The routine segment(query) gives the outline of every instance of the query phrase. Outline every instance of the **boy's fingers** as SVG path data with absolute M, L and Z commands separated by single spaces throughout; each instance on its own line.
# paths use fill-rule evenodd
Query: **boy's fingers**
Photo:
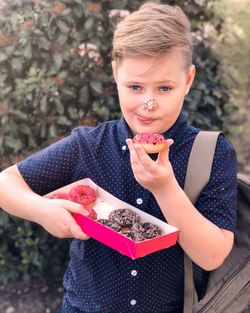
M 136 150 L 141 168 L 143 170 L 149 171 L 149 172 L 154 170 L 155 168 L 155 163 L 151 158 L 145 151 L 143 147 L 141 145 L 137 145 L 135 148 L 135 150 Z
M 166 148 L 168 152 L 170 147 L 174 142 L 174 140 L 172 139 L 167 139 L 166 142 L 167 143 Z
M 89 236 L 87 235 L 83 232 L 78 224 L 74 223 L 71 227 L 71 231 L 72 235 L 73 238 L 81 240 L 85 240 L 89 239 Z
M 135 147 L 133 142 L 132 139 L 127 139 L 126 142 L 128 146 L 130 153 L 130 158 L 132 166 L 135 165 L 133 166 L 137 165 L 135 166 L 141 166 L 141 164 L 137 150 Z
M 134 163 L 142 164 L 141 163 L 141 158 L 143 158 L 150 159 L 142 146 L 139 144 L 134 145 L 132 139 L 127 139 L 126 141 L 128 145 L 130 152 L 131 159 L 132 159 Z
M 136 153 L 135 149 L 132 139 L 128 138 L 127 140 L 126 138 L 126 142 L 128 146 L 130 153 L 131 156 L 135 155 L 135 151 Z
M 158 161 L 159 160 L 164 162 L 166 160 L 166 156 L 167 156 L 167 160 L 169 160 L 169 150 L 171 146 L 174 142 L 172 139 L 167 139 L 167 145 L 163 151 L 159 153 L 158 157 Z
M 130 138 L 127 138 L 126 141 L 127 144 L 130 148 L 132 146 L 133 142 L 134 141 Z
M 85 209 L 81 204 L 75 203 L 73 202 L 69 204 L 71 205 L 69 205 L 67 200 L 64 201 L 67 201 L 67 205 L 65 207 L 69 212 L 73 213 L 77 213 L 82 214 L 86 216 L 90 215 L 89 214 L 88 210 Z

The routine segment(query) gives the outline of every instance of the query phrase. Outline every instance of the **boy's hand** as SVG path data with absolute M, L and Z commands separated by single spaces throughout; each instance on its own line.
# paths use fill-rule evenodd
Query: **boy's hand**
M 174 176 L 172 167 L 168 157 L 168 152 L 170 147 L 173 143 L 173 139 L 168 139 L 167 142 L 168 144 L 164 150 L 158 154 L 158 157 L 156 161 L 153 161 L 150 157 L 144 150 L 142 146 L 138 145 L 135 146 L 132 139 L 128 139 L 126 140 L 130 153 L 130 157 L 132 169 L 135 177 L 139 184 L 153 193 L 160 192 L 160 190 L 166 188 L 171 181 L 173 180 Z
M 60 199 L 50 199 L 44 198 L 45 202 L 41 201 L 43 206 L 41 209 L 43 212 L 40 216 L 40 220 L 35 221 L 43 226 L 50 234 L 59 238 L 72 238 L 85 240 L 90 238 L 82 231 L 80 227 L 76 222 L 71 213 L 77 213 L 82 214 L 88 216 L 88 211 L 84 209 L 82 205 L 75 203 L 71 201 Z

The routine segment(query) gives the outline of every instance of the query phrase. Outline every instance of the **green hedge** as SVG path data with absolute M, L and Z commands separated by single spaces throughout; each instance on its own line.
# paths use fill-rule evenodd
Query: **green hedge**
M 95 1 L 73 0 L 52 1 L 48 0 L 7 0 L 0 3 L 0 147 L 1 169 L 16 162 L 32 152 L 51 143 L 66 135 L 74 127 L 80 124 L 89 124 L 94 125 L 102 121 L 119 117 L 120 115 L 115 86 L 111 74 L 110 57 L 112 36 L 114 27 L 119 20 L 130 11 L 138 8 L 142 1 L 110 0 Z M 221 81 L 219 69 L 219 60 L 202 36 L 203 23 L 212 20 L 219 31 L 221 21 L 213 18 L 213 1 L 193 1 L 161 1 L 165 3 L 181 5 L 191 19 L 196 38 L 201 37 L 195 49 L 194 62 L 197 68 L 197 76 L 192 91 L 186 100 L 185 111 L 189 119 L 194 125 L 206 128 L 223 128 L 232 109 L 228 102 L 228 97 Z M 0 234 L 1 238 L 0 249 L 0 282 L 21 277 L 29 278 L 44 275 L 60 275 L 68 259 L 68 240 L 56 240 L 36 225 L 16 219 L 0 211 Z
M 0 284 L 5 284 L 17 281 L 21 278 L 22 280 L 27 282 L 33 279 L 45 280 L 50 278 L 56 282 L 62 276 L 69 258 L 69 250 L 70 240 L 66 239 L 58 240 L 50 235 L 38 225 L 12 217 L 4 213 L 0 213 Z

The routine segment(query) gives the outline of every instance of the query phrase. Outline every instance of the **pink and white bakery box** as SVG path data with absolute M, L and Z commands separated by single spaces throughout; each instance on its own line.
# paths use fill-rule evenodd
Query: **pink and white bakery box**
M 90 179 L 86 178 L 65 186 L 50 193 L 45 196 L 49 198 L 58 193 L 68 193 L 72 187 L 79 185 L 87 185 L 95 189 L 97 195 L 97 199 L 93 207 L 97 214 L 97 219 L 107 219 L 110 212 L 116 209 L 127 208 L 139 214 L 142 223 L 147 222 L 157 225 L 161 230 L 161 236 L 154 238 L 145 240 L 140 242 L 136 242 L 122 234 L 117 232 L 110 228 L 88 217 L 81 214 L 73 214 L 75 219 L 85 233 L 89 236 L 127 256 L 133 259 L 139 258 L 160 250 L 167 248 L 176 244 L 179 233 L 178 229 L 149 214 L 144 212 L 133 206 L 117 198 L 97 185 Z

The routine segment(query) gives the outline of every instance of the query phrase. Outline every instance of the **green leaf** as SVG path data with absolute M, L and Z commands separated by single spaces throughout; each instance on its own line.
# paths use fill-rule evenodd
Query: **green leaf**
M 67 15 L 71 13 L 71 9 L 69 8 L 65 9 L 64 10 L 61 14 L 63 16 Z
M 3 82 L 7 79 L 8 75 L 4 73 L 3 73 L 0 72 L 0 82 Z
M 40 132 L 41 138 L 45 138 L 47 134 L 47 124 L 46 123 L 42 123 L 41 125 L 41 129 Z
M 2 116 L 0 120 L 2 125 L 5 126 L 5 125 L 9 125 L 9 116 L 7 115 L 3 115 L 5 116 Z
M 53 57 L 55 64 L 58 69 L 60 68 L 63 62 L 63 56 L 60 54 L 55 54 Z
M 44 96 L 41 101 L 40 106 L 40 108 L 43 113 L 47 113 L 48 109 L 48 105 L 47 96 Z
M 103 92 L 103 88 L 102 84 L 98 81 L 95 81 L 91 80 L 90 83 L 91 88 L 96 92 L 100 94 Z
M 44 37 L 41 37 L 38 42 L 38 47 L 44 50 L 45 50 L 49 51 L 51 47 L 51 42 Z
M 54 98 L 54 101 L 56 105 L 57 112 L 61 115 L 64 113 L 64 107 L 62 103 L 59 98 Z
M 27 135 L 30 135 L 32 130 L 31 129 L 27 124 L 22 123 L 20 126 L 20 130 L 22 134 L 23 133 Z
M 54 63 L 54 67 L 53 65 L 51 68 L 47 73 L 47 77 L 53 76 L 58 74 L 58 69 L 55 65 Z M 54 86 L 54 83 L 52 80 L 53 84 Z
M 14 69 L 19 73 L 22 71 L 23 63 L 21 59 L 14 58 L 13 60 L 12 58 L 11 64 L 13 68 Z
M 67 97 L 68 98 L 75 98 L 76 96 L 75 90 L 72 90 L 68 88 L 63 88 L 61 92 L 62 92 L 62 95 Z
M 88 17 L 84 24 L 84 29 L 88 31 L 93 27 L 94 23 L 94 18 L 92 17 Z
M 9 46 L 7 47 L 6 47 L 5 52 L 10 58 L 12 56 L 15 51 L 16 53 L 16 48 L 13 46 Z
M 93 111 L 97 113 L 100 117 L 106 117 L 107 113 L 107 108 L 104 106 L 100 106 L 98 102 L 96 101 L 94 101 L 92 105 Z
M 8 94 L 13 90 L 12 86 L 9 86 L 3 89 L 3 95 L 7 95 Z
M 89 90 L 88 86 L 84 86 L 80 89 L 79 96 L 79 102 L 82 103 L 88 103 L 89 101 Z
M 210 96 L 205 96 L 204 98 L 204 102 L 206 102 L 206 104 L 211 104 L 209 105 L 215 106 L 216 104 L 216 103 L 215 99 Z
M 55 125 L 56 124 L 51 124 L 49 128 L 49 135 L 53 138 L 55 138 L 57 135 L 58 134 L 57 129 Z
M 34 138 L 33 137 L 32 132 L 28 138 L 28 143 L 29 147 L 34 148 L 38 147 L 37 146 L 37 144 Z
M 15 110 L 14 112 L 13 110 L 13 115 L 17 117 L 18 117 L 18 119 L 25 121 L 29 120 L 28 119 L 28 118 L 27 114 L 19 110 Z
M 61 31 L 61 32 L 66 33 L 68 33 L 70 29 L 67 24 L 63 21 L 62 20 L 58 20 L 57 25 Z
M 31 93 L 26 93 L 26 95 L 25 96 L 28 101 L 32 101 L 33 99 L 33 94 Z
M 23 54 L 26 59 L 31 59 L 32 55 L 32 48 L 31 43 L 28 43 L 25 48 L 24 51 L 24 53 Z
M 19 139 L 15 139 L 11 137 L 6 137 L 5 141 L 5 145 L 10 148 L 11 148 L 16 152 L 21 149 L 22 145 L 21 141 Z
M 64 116 L 60 116 L 57 121 L 59 123 L 57 124 L 69 126 L 71 125 L 71 121 L 69 120 Z
M 64 33 L 63 33 L 59 35 L 57 41 L 58 39 L 58 42 L 62 45 L 64 45 L 66 43 L 68 39 L 68 35 Z
M 8 55 L 5 54 L 0 52 L 0 62 L 2 62 L 8 59 Z
M 83 12 L 84 13 L 82 4 L 80 5 L 75 7 L 73 10 L 75 14 L 78 18 L 81 18 L 83 16 Z
M 77 116 L 77 111 L 75 107 L 73 106 L 69 106 L 68 105 L 67 110 L 69 114 L 71 119 L 76 119 L 78 115 Z
M 36 28 L 33 32 L 33 34 L 39 35 L 40 36 L 44 35 L 44 34 L 41 30 L 37 29 Z

